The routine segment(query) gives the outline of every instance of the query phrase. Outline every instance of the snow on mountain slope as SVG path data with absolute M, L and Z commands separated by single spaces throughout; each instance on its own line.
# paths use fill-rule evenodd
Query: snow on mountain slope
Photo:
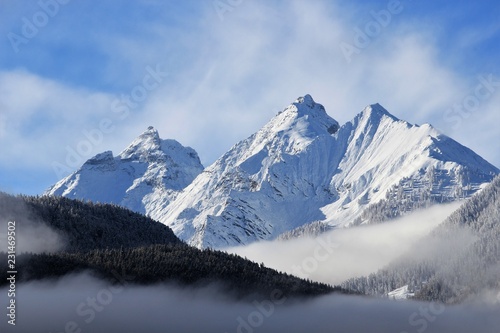
M 321 208 L 330 223 L 344 225 L 354 222 L 352 217 L 357 217 L 372 204 L 389 200 L 393 208 L 408 210 L 407 208 L 421 208 L 416 203 L 448 202 L 469 196 L 477 191 L 483 183 L 489 182 L 500 171 L 472 151 L 446 136 L 441 134 L 428 123 L 421 126 L 412 125 L 393 116 L 378 104 L 367 107 L 351 121 L 345 124 L 336 135 L 338 144 L 336 149 L 340 149 L 343 157 L 331 182 L 339 191 L 339 200 Z M 401 206 L 406 201 L 413 203 L 412 207 Z M 390 207 L 382 207 L 386 214 Z M 396 217 L 389 214 L 378 220 L 388 217 Z
M 435 203 L 445 203 L 469 197 L 488 183 L 500 171 L 470 150 L 440 133 L 428 124 L 417 126 L 398 119 L 378 104 L 368 106 L 351 121 L 341 127 L 310 95 L 305 95 L 272 118 L 260 131 L 235 145 L 213 164 L 204 170 L 195 151 L 172 140 L 161 140 L 157 131 L 151 127 L 115 158 L 110 151 L 100 154 L 89 160 L 76 172 L 54 185 L 46 194 L 118 204 L 148 215 L 170 226 L 178 237 L 195 246 L 220 248 L 275 238 L 282 234 L 295 235 L 309 229 L 307 225 L 314 222 L 323 229 L 383 221 Z
M 98 202 L 118 204 L 140 213 L 152 215 L 160 207 L 166 207 L 175 196 L 190 183 L 203 169 L 197 154 L 192 148 L 184 147 L 175 140 L 161 140 L 157 131 L 153 127 L 149 127 L 145 132 L 138 137 L 123 151 L 116 157 L 109 151 L 97 155 L 89 160 L 77 171 L 52 186 L 45 194 L 61 196 Z
M 323 221 L 332 226 L 344 226 L 377 220 L 381 217 L 391 217 L 432 203 L 453 201 L 474 194 L 483 183 L 490 182 L 499 170 L 465 147 L 438 132 L 429 125 L 412 125 L 393 116 L 378 104 L 369 106 L 343 127 L 327 115 L 323 106 L 314 102 L 307 94 L 278 114 L 258 132 L 237 144 L 196 178 L 175 200 L 170 206 L 155 212 L 155 216 L 173 229 L 177 236 L 198 247 L 223 247 L 245 244 L 264 239 L 272 239 L 283 233 L 315 221 Z
M 327 174 L 332 175 L 336 168 L 329 167 L 340 159 L 330 147 L 335 143 L 331 134 L 336 132 L 339 127 L 338 122 L 328 116 L 321 104 L 316 104 L 310 96 L 306 95 L 281 112 L 259 131 L 247 139 L 235 145 L 223 156 L 196 178 L 194 182 L 184 190 L 171 208 L 166 210 L 160 220 L 173 228 L 177 235 L 190 243 L 199 247 L 218 247 L 249 243 L 259 239 L 268 239 L 308 222 L 324 218 L 319 208 L 335 199 L 335 194 L 330 191 Z

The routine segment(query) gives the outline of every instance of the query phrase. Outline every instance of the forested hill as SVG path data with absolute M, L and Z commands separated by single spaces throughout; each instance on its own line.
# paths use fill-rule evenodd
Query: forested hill
M 88 273 L 112 283 L 124 282 L 141 285 L 147 285 L 159 283 L 172 283 L 184 286 L 202 286 L 215 284 L 237 296 L 260 295 L 267 298 L 273 291 L 278 290 L 288 297 L 299 296 L 314 296 L 336 291 L 345 292 L 340 288 L 304 280 L 274 270 L 234 255 L 208 249 L 200 250 L 187 245 L 179 240 L 168 227 L 147 217 L 113 205 L 88 203 L 54 196 L 30 197 L 15 197 L 0 193 L 0 223 L 5 224 L 10 220 L 16 220 L 16 232 L 21 233 L 23 229 L 44 225 L 57 232 L 65 246 L 58 251 L 39 253 L 18 253 L 16 260 L 18 269 L 17 282 L 24 282 L 45 279 L 57 279 L 72 273 Z M 6 285 L 7 260 L 5 252 L 0 253 L 0 285 Z
M 172 283 L 182 286 L 202 287 L 215 284 L 230 295 L 240 297 L 252 295 L 266 297 L 277 290 L 287 297 L 314 296 L 335 292 L 347 292 L 338 287 L 332 287 L 325 284 L 308 281 L 268 268 L 235 255 L 215 250 L 208 249 L 202 250 L 183 244 L 174 244 L 123 249 L 101 250 L 85 252 L 42 254 L 26 254 L 18 257 L 19 265 L 24 268 L 17 275 L 20 282 L 41 279 L 55 279 L 71 273 L 87 272 L 113 283 L 122 282 L 138 285 L 146 285 L 162 283 Z M 6 272 L 7 268 L 3 264 L 6 260 L 0 263 L 0 272 Z M 0 277 L 0 285 L 7 283 L 6 277 Z
M 437 300 L 448 303 L 456 303 L 468 298 L 488 291 L 500 289 L 500 282 L 498 278 L 500 274 L 500 176 L 497 176 L 491 184 L 470 199 L 435 230 L 430 235 L 419 241 L 413 249 L 384 269 L 367 277 L 352 279 L 343 283 L 344 287 L 366 294 L 383 295 L 395 289 L 408 285 L 415 298 L 423 300 Z
M 122 248 L 144 246 L 155 244 L 173 244 L 182 243 L 174 234 L 170 228 L 145 216 L 114 205 L 85 202 L 78 200 L 73 200 L 62 197 L 46 196 L 35 197 L 27 196 L 21 196 L 15 197 L 0 192 L 0 223 L 6 223 L 7 220 L 16 221 L 18 234 L 22 234 L 28 228 L 34 228 L 41 224 L 49 227 L 59 235 L 62 243 L 62 251 L 86 251 L 100 249 Z

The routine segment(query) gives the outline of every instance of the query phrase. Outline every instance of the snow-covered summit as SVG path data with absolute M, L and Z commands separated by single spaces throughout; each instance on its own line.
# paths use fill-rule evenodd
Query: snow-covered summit
M 283 233 L 316 221 L 322 221 L 332 226 L 344 226 L 380 220 L 436 202 L 448 202 L 469 196 L 480 188 L 481 184 L 489 182 L 498 170 L 468 149 L 441 134 L 429 125 L 421 126 L 413 125 L 392 115 L 379 104 L 370 105 L 342 127 L 308 94 L 297 100 L 269 121 L 264 127 L 248 138 L 238 143 L 194 180 L 160 216 L 160 220 L 170 226 L 179 237 L 198 247 L 221 247 L 245 244 L 264 239 L 272 239 Z
M 284 110 L 285 117 L 292 118 L 289 114 L 296 114 L 295 119 L 305 118 L 309 120 L 310 126 L 314 126 L 320 135 L 325 130 L 332 134 L 338 130 L 339 126 L 338 122 L 330 117 L 326 112 L 324 106 L 315 102 L 310 94 L 306 94 L 305 96 L 299 98 Z M 281 119 L 281 118 L 279 113 L 276 120 Z
M 472 151 L 436 130 L 430 125 L 413 125 L 392 115 L 379 104 L 371 104 L 342 126 L 326 113 L 326 109 L 309 95 L 304 95 L 292 103 L 251 136 L 239 142 L 210 166 L 203 170 L 196 152 L 172 140 L 162 140 L 154 128 L 150 127 L 115 158 L 111 152 L 104 152 L 87 161 L 78 171 L 53 186 L 47 193 L 104 202 L 116 203 L 149 215 L 171 227 L 178 237 L 195 246 L 221 248 L 274 238 L 292 230 L 301 230 L 310 223 L 322 223 L 329 228 L 382 221 L 431 204 L 448 202 L 469 197 L 493 179 L 500 171 Z
M 391 118 L 395 121 L 399 121 L 401 119 L 399 119 L 387 111 L 383 106 L 378 103 L 373 104 L 369 105 L 360 113 L 366 117 L 369 117 L 373 119 L 380 119 L 384 116 L 390 117 Z
M 328 222 L 335 225 L 345 225 L 369 222 L 376 222 L 397 216 L 401 213 L 435 203 L 448 202 L 468 197 L 480 189 L 482 184 L 489 182 L 500 171 L 469 149 L 443 134 L 428 124 L 420 126 L 411 124 L 394 116 L 378 104 L 369 106 L 340 128 L 337 134 L 337 148 L 343 157 L 337 167 L 339 171 L 332 177 L 332 182 L 338 190 L 339 199 L 321 208 Z
M 191 147 L 185 147 L 175 140 L 162 140 L 156 129 L 150 127 L 139 136 L 115 158 L 111 151 L 98 154 L 84 163 L 80 169 L 51 187 L 45 194 L 64 196 L 79 199 L 118 204 L 129 208 L 140 213 L 151 214 L 161 207 L 167 206 L 177 193 L 191 183 L 192 181 L 203 169 L 197 153 Z
M 161 146 L 162 140 L 161 141 L 158 131 L 154 127 L 150 126 L 150 127 L 133 141 L 128 147 L 119 154 L 120 159 L 130 159 L 147 160 L 148 156 L 153 155 L 161 150 Z

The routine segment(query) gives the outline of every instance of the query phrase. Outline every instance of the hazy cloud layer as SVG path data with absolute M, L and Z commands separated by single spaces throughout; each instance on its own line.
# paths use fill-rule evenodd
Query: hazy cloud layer
M 383 267 L 406 252 L 422 237 L 426 235 L 459 207 L 460 203 L 454 203 L 449 205 L 435 206 L 425 210 L 419 211 L 393 221 L 380 224 L 344 229 L 337 229 L 324 234 L 317 238 L 302 238 L 286 241 L 276 241 L 255 243 L 248 246 L 228 249 L 228 251 L 242 256 L 259 263 L 264 262 L 266 266 L 303 277 L 332 284 L 339 284 L 349 278 L 367 275 Z
M 64 240 L 58 233 L 43 223 L 32 223 L 26 220 L 18 220 L 16 223 L 16 251 L 18 254 L 26 252 L 38 253 L 49 252 L 54 252 L 64 247 Z M 0 227 L 2 230 L 0 233 L 0 251 L 6 251 L 7 247 L 7 222 L 0 222 Z
M 487 333 L 497 333 L 500 323 L 498 298 L 490 297 L 489 303 L 484 302 L 450 307 L 432 303 L 403 302 L 348 296 L 331 295 L 307 301 L 297 301 L 281 298 L 274 302 L 269 300 L 256 302 L 251 300 L 237 302 L 220 295 L 216 289 L 191 290 L 164 286 L 143 287 L 119 286 L 112 287 L 85 275 L 62 279 L 56 283 L 38 282 L 18 286 L 17 299 L 18 315 L 15 327 L 6 324 L 5 318 L 0 321 L 1 332 L 63 332 L 67 330 L 74 332 L 108 333 L 165 332 L 185 333 L 200 332 L 302 332 L 362 332 L 385 333 L 391 332 L 464 333 L 476 332 Z M 0 295 L 8 292 L 0 288 Z M 6 305 L 2 297 L 2 309 Z

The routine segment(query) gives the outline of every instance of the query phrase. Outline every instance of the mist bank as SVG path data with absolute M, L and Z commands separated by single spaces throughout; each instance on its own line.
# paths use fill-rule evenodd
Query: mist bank
M 312 280 L 337 285 L 350 278 L 371 274 L 384 267 L 411 249 L 414 244 L 423 237 L 427 235 L 459 207 L 461 203 L 434 206 L 424 210 L 417 211 L 407 216 L 385 223 L 333 230 L 325 233 L 315 238 L 305 237 L 284 241 L 261 242 L 242 247 L 237 247 L 226 249 L 229 253 L 234 253 L 253 261 L 264 264 L 269 267 L 304 278 L 308 278 Z
M 9 239 L 8 236 L 14 237 L 17 253 L 36 253 L 55 252 L 64 248 L 66 244 L 66 240 L 59 231 L 52 228 L 33 212 L 23 199 L 5 194 L 0 192 L 0 252 L 7 252 L 7 248 Z
M 297 301 L 276 290 L 267 299 L 234 301 L 227 297 L 216 287 L 192 289 L 161 285 L 146 287 L 132 287 L 126 284 L 111 285 L 83 274 L 64 278 L 54 282 L 39 281 L 18 285 L 16 300 L 18 308 L 18 315 L 16 327 L 7 324 L 5 318 L 0 323 L 0 331 L 5 332 L 91 332 L 95 333 L 106 332 L 136 333 L 141 332 L 228 332 L 347 332 L 362 332 L 385 333 L 389 332 L 466 333 L 474 332 L 497 333 L 500 326 L 500 309 L 499 298 L 493 291 L 479 301 L 458 306 L 445 306 L 441 304 L 409 301 L 395 301 L 333 294 L 308 300 Z M 5 298 L 1 298 L 1 307 L 5 309 Z M 0 294 L 8 292 L 2 288 Z

